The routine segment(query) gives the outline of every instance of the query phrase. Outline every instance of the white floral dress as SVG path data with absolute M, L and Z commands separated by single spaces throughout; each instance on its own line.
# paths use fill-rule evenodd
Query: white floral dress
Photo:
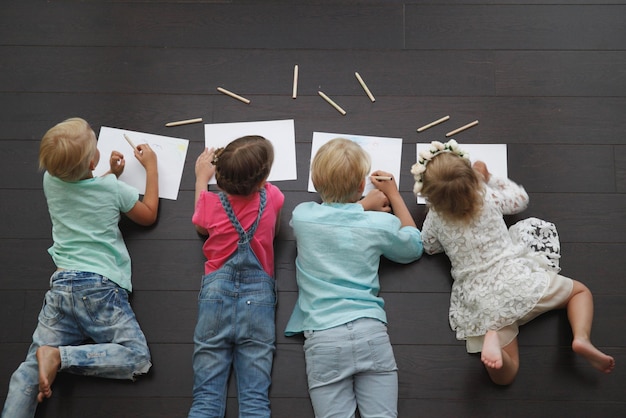
M 558 272 L 559 245 L 558 236 L 553 224 L 534 218 L 524 220 L 508 229 L 501 215 L 521 212 L 528 206 L 528 196 L 523 187 L 509 180 L 492 176 L 485 189 L 485 200 L 479 216 L 469 224 L 446 221 L 430 208 L 422 227 L 422 237 L 425 251 L 429 254 L 445 252 L 451 261 L 453 282 L 451 293 L 449 315 L 450 325 L 459 340 L 484 336 L 488 330 L 498 330 L 514 323 L 532 310 L 547 289 L 551 276 Z

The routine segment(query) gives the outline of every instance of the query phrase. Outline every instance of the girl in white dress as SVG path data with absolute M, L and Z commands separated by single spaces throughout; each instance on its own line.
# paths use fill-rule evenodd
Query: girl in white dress
M 555 309 L 566 308 L 573 335 L 572 350 L 583 356 L 596 368 L 605 373 L 611 372 L 615 363 L 613 358 L 598 350 L 589 340 L 593 315 L 593 298 L 588 288 L 581 283 L 558 274 L 559 241 L 553 224 L 534 218 L 527 219 L 508 229 L 502 216 L 523 211 L 528 206 L 528 196 L 523 187 L 509 180 L 491 175 L 485 164 L 479 161 L 472 166 L 467 155 L 453 139 L 444 144 L 435 140 L 428 150 L 420 152 L 418 160 L 411 170 L 416 180 L 414 191 L 427 199 L 429 208 L 422 230 L 424 249 L 428 254 L 445 252 L 451 261 L 453 282 L 450 302 L 449 321 L 459 340 L 465 340 L 468 353 L 481 352 L 481 359 L 492 381 L 497 384 L 507 385 L 513 382 L 520 366 L 517 339 L 518 327 L 544 312 Z

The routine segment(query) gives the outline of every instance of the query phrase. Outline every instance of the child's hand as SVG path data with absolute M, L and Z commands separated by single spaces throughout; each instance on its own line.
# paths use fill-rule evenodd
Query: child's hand
M 125 165 L 125 160 L 123 154 L 118 151 L 112 151 L 110 158 L 110 171 L 108 172 L 115 174 L 115 176 L 119 178 L 119 176 L 123 173 Z
M 391 212 L 391 207 L 388 199 L 386 195 L 381 191 L 377 189 L 373 189 L 362 199 L 357 203 L 361 204 L 366 211 L 372 211 Z
M 199 155 L 196 161 L 195 168 L 196 179 L 202 182 L 206 185 L 213 176 L 216 169 L 212 162 L 214 158 L 215 150 L 214 148 L 205 148 L 203 152 Z
M 474 170 L 478 172 L 483 178 L 485 182 L 489 182 L 490 177 L 491 175 L 489 172 L 485 163 L 481 161 L 476 161 L 473 165 Z
M 372 183 L 377 189 L 382 191 L 389 199 L 392 194 L 398 194 L 398 188 L 394 178 L 392 174 L 384 171 L 377 170 L 370 174 L 370 179 Z M 392 180 L 377 180 L 374 176 L 379 176 L 388 177 Z
M 135 150 L 134 149 L 134 154 L 135 158 L 139 161 L 146 170 L 157 167 L 157 156 L 156 154 L 149 145 L 144 143 L 137 146 Z

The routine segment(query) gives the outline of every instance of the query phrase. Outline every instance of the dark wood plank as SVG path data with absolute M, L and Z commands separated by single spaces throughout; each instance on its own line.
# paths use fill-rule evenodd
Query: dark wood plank
M 126 46 L 184 48 L 222 48 L 225 44 L 230 48 L 252 48 L 267 49 L 270 44 L 273 49 L 303 48 L 308 49 L 401 49 L 403 45 L 403 7 L 401 3 L 389 4 L 381 3 L 344 5 L 336 4 L 331 7 L 302 4 L 273 4 L 273 2 L 236 4 L 227 1 L 217 5 L 215 1 L 191 2 L 161 2 L 158 6 L 159 19 L 154 18 L 154 6 L 148 2 L 58 2 L 35 4 L 14 5 L 3 13 L 0 35 L 3 44 L 25 45 L 110 46 Z M 65 25 L 49 25 L 48 22 L 63 21 L 74 13 L 83 17 Z M 26 19 L 39 28 L 36 32 L 20 24 Z M 327 28 L 319 32 L 320 25 Z M 100 29 L 94 32 L 94 24 Z
M 394 350 L 399 369 L 400 383 L 400 398 L 437 399 L 464 399 L 484 403 L 477 408 L 487 412 L 489 403 L 494 400 L 527 399 L 540 399 L 545 402 L 573 400 L 593 402 L 600 398 L 608 403 L 616 402 L 623 403 L 623 392 L 621 388 L 616 387 L 617 374 L 605 375 L 592 368 L 587 362 L 577 356 L 567 347 L 520 347 L 520 371 L 516 382 L 509 387 L 499 387 L 491 383 L 478 356 L 467 354 L 463 345 L 455 346 L 395 346 Z M 623 348 L 611 350 L 617 361 L 626 354 Z M 546 394 L 537 391 L 537 381 L 542 381 L 541 386 L 550 389 Z M 512 416 L 524 416 L 524 410 L 512 412 Z M 442 372 L 448 377 L 442 380 Z M 431 383 L 438 382 L 437 386 Z
M 624 289 L 618 284 L 623 276 L 621 272 L 626 271 L 626 261 L 622 254 L 625 249 L 624 243 L 601 243 L 587 242 L 562 242 L 560 264 L 562 268 L 562 274 L 569 276 L 586 284 L 594 294 L 625 294 Z
M 621 70 L 626 64 L 626 52 L 622 50 L 616 51 L 499 51 L 494 53 L 494 59 L 496 70 L 496 90 L 498 96 L 605 96 L 610 97 L 626 95 L 626 75 Z
M 510 417 L 594 416 L 621 417 L 626 409 L 620 365 L 626 361 L 626 343 L 620 321 L 625 317 L 624 252 L 626 169 L 626 90 L 623 18 L 626 0 L 608 0 L 598 4 L 585 0 L 444 0 L 350 0 L 340 3 L 330 0 L 251 2 L 247 0 L 90 0 L 6 0 L 0 14 L 0 153 L 4 158 L 0 179 L 0 319 L 0 403 L 4 400 L 10 375 L 24 358 L 54 266 L 46 250 L 51 245 L 50 226 L 37 165 L 38 141 L 48 128 L 74 114 L 88 119 L 97 133 L 102 125 L 190 139 L 178 201 L 160 201 L 160 219 L 154 227 L 142 228 L 124 220 L 120 224 L 133 260 L 133 307 L 148 338 L 155 366 L 135 383 L 60 374 L 53 397 L 40 406 L 37 417 L 83 417 L 86 410 L 95 417 L 185 417 L 191 404 L 193 333 L 196 320 L 196 300 L 203 268 L 202 241 L 192 227 L 195 158 L 204 146 L 203 124 L 166 128 L 165 122 L 200 116 L 208 123 L 295 119 L 298 180 L 276 183 L 287 196 L 276 244 L 277 311 L 277 350 L 271 395 L 274 417 L 314 417 L 307 391 L 302 338 L 282 335 L 297 296 L 294 261 L 297 251 L 289 220 L 292 209 L 300 202 L 320 199 L 307 191 L 312 132 L 387 136 L 403 138 L 401 193 L 419 227 L 423 221 L 426 207 L 416 205 L 409 170 L 415 159 L 415 143 L 444 139 L 448 131 L 478 118 L 481 124 L 455 136 L 462 143 L 507 143 L 509 174 L 528 189 L 532 202 L 526 212 L 505 218 L 509 225 L 529 215 L 547 219 L 556 223 L 562 243 L 561 274 L 583 281 L 593 292 L 595 304 L 594 343 L 617 358 L 617 371 L 605 377 L 571 352 L 571 331 L 564 311 L 549 312 L 521 328 L 519 339 L 522 368 L 516 382 L 506 389 L 491 385 L 477 355 L 468 355 L 448 325 L 450 265 L 445 255 L 427 256 L 407 266 L 381 260 L 380 279 L 389 321 L 389 331 L 400 370 L 399 416 Z M 216 92 L 218 84 L 253 99 L 249 106 Z M 318 89 L 327 93 L 349 112 L 343 117 L 318 96 Z M 230 379 L 227 417 L 237 417 L 236 389 Z M 353 75 L 359 70 L 377 99 L 370 103 Z M 293 64 L 301 66 L 298 100 L 291 99 Z M 416 128 L 447 114 L 450 121 L 418 134 Z
M 15 91 L 17 86 L 24 92 L 55 92 L 175 94 L 198 94 L 219 96 L 221 103 L 237 103 L 240 110 L 247 106 L 218 92 L 215 87 L 221 86 L 248 98 L 256 105 L 258 94 L 282 95 L 292 103 L 291 96 L 294 64 L 300 66 L 298 95 L 316 95 L 320 88 L 331 97 L 342 95 L 356 95 L 368 101 L 354 75 L 358 70 L 373 92 L 400 95 L 492 95 L 495 89 L 493 77 L 493 54 L 488 51 L 409 51 L 387 50 L 355 50 L 348 53 L 340 50 L 313 50 L 304 55 L 292 50 L 222 49 L 201 50 L 189 48 L 80 47 L 0 46 L 0 53 L 5 58 L 3 76 L 0 80 L 0 91 Z M 241 77 L 241 68 L 258 69 L 248 77 Z M 324 108 L 337 112 L 328 106 Z
M 527 191 L 534 192 L 612 193 L 616 191 L 615 168 L 613 161 L 614 150 L 612 145 L 553 145 L 515 144 L 508 147 L 509 165 L 509 176 L 523 185 Z M 581 164 L 585 165 L 585 170 L 580 170 Z M 579 164 L 572 164 L 578 160 Z
M 464 5 L 452 6 L 448 4 L 426 5 L 414 4 L 406 6 L 406 47 L 410 49 L 462 49 L 523 50 L 624 50 L 626 39 L 618 28 L 623 25 L 622 17 L 626 12 L 626 8 L 622 5 L 590 4 L 577 6 L 516 4 L 512 5 Z M 572 28 L 594 27 L 595 31 L 572 30 Z
M 555 144 L 620 144 L 620 139 L 616 132 L 626 131 L 626 99 L 621 97 L 466 97 L 453 95 L 449 97 L 394 96 L 386 94 L 387 88 L 373 77 L 370 84 L 377 84 L 380 92 L 385 94 L 372 104 L 362 92 L 355 98 L 337 98 L 349 113 L 343 117 L 317 95 L 300 97 L 296 100 L 290 99 L 290 92 L 285 91 L 282 96 L 264 96 L 249 106 L 227 97 L 183 94 L 167 95 L 92 93 L 0 93 L 0 120 L 5 128 L 0 133 L 0 140 L 29 140 L 38 141 L 48 128 L 69 116 L 78 115 L 87 119 L 98 133 L 101 126 L 116 127 L 184 138 L 192 141 L 186 166 L 190 167 L 205 140 L 202 124 L 171 128 L 164 127 L 165 122 L 194 116 L 203 117 L 206 123 L 241 122 L 259 120 L 295 119 L 296 142 L 310 142 L 314 131 L 400 137 L 406 143 L 424 142 L 445 139 L 445 134 L 468 121 L 479 119 L 480 125 L 455 136 L 460 143 Z M 451 119 L 447 122 L 418 134 L 415 129 L 443 115 L 450 115 Z M 306 149 L 298 149 L 298 173 L 308 173 Z M 193 172 L 186 168 L 182 186 L 191 189 L 193 185 Z M 32 154 L 25 163 L 36 164 L 36 154 Z M 407 157 L 414 156 L 414 150 L 405 147 Z M 509 160 L 514 162 L 517 156 L 509 153 Z
M 616 146 L 614 151 L 616 171 L 616 190 L 618 193 L 622 193 L 626 192 L 626 146 Z
M 618 194 L 596 194 L 584 200 L 579 194 L 553 193 L 536 193 L 531 196 L 531 207 L 525 212 L 525 216 L 534 216 L 551 221 L 557 225 L 561 242 L 623 243 L 623 233 L 626 229 L 626 219 L 620 216 L 626 211 L 626 196 Z

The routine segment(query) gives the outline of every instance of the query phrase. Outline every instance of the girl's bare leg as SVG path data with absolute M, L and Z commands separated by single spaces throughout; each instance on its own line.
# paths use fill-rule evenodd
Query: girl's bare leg
M 517 337 L 505 347 L 500 347 L 497 331 L 489 331 L 485 336 L 481 355 L 481 359 L 491 379 L 495 384 L 502 385 L 508 385 L 512 383 L 516 376 L 519 368 L 519 355 Z
M 566 305 L 568 317 L 573 333 L 573 338 L 572 347 L 573 351 L 587 359 L 593 367 L 605 373 L 610 373 L 616 364 L 614 358 L 598 350 L 590 341 L 591 328 L 593 319 L 593 296 L 587 287 L 574 279 L 574 286 Z

